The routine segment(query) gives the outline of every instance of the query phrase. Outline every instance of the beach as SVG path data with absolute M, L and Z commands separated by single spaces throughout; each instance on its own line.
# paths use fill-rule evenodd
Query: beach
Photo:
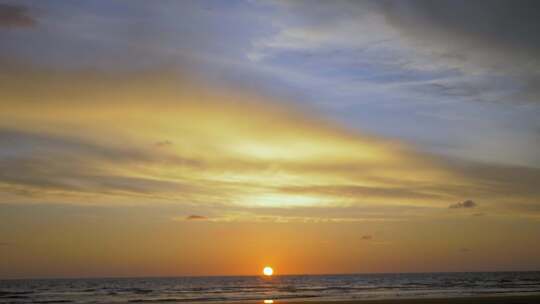
M 540 294 L 536 295 L 508 296 L 496 296 L 474 297 L 439 298 L 425 298 L 393 299 L 362 300 L 348 301 L 320 301 L 322 302 L 314 301 L 287 301 L 288 304 L 309 304 L 320 303 L 329 304 L 333 303 L 338 304 L 535 304 L 540 303 Z

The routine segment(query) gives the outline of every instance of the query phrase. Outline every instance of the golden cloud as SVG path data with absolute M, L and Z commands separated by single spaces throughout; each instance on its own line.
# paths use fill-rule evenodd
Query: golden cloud
M 0 159 L 0 188 L 20 201 L 35 201 L 36 197 L 80 203 L 118 203 L 141 204 L 158 202 L 244 208 L 284 208 L 378 206 L 420 206 L 446 209 L 448 203 L 462 199 L 464 195 L 483 198 L 491 189 L 478 182 L 486 179 L 416 151 L 402 144 L 350 131 L 317 118 L 308 111 L 265 97 L 204 85 L 169 72 L 154 72 L 135 75 L 96 73 L 48 73 L 41 71 L 19 69 L 4 78 L 0 111 L 0 139 L 5 147 Z M 531 179 L 539 177 L 536 170 Z

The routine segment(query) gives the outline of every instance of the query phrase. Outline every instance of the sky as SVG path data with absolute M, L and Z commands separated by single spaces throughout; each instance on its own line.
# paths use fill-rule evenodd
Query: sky
M 272 1 L 268 0 L 222 1 L 0 1 L 0 278 L 214 275 L 259 275 L 264 265 L 272 265 L 276 274 L 540 270 L 540 7 L 538 1 L 420 1 Z

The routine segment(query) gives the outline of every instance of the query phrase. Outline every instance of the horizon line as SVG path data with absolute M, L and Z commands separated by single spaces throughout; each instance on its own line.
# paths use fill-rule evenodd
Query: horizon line
M 517 273 L 540 272 L 540 268 L 536 270 L 491 270 L 483 271 L 479 270 L 471 271 L 437 271 L 427 272 L 423 271 L 415 272 L 414 271 L 408 272 L 368 272 L 346 273 L 322 273 L 300 274 L 275 274 L 269 277 L 258 274 L 256 275 L 183 275 L 161 276 L 104 276 L 72 277 L 68 276 L 64 277 L 33 277 L 11 278 L 0 278 L 0 281 L 34 280 L 83 280 L 116 279 L 156 279 L 179 278 L 206 278 L 217 277 L 215 278 L 224 277 L 261 277 L 270 280 L 274 277 L 301 276 L 343 276 L 366 275 L 387 275 L 394 274 L 398 275 L 417 274 L 450 274 L 473 273 L 510 273 L 515 272 Z

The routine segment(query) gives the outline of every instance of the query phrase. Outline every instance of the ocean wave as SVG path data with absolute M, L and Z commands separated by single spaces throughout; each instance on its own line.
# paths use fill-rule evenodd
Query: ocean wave
M 124 279 L 30 280 L 0 281 L 0 303 L 75 303 L 79 304 L 96 303 L 114 303 L 203 302 L 260 301 L 268 299 L 277 300 L 318 298 L 323 299 L 367 299 L 415 297 L 443 297 L 497 294 L 523 294 L 540 293 L 540 273 L 472 273 L 450 274 L 416 274 L 304 276 L 277 276 L 269 280 L 264 280 L 259 277 L 213 277 Z
M 169 298 L 147 299 L 133 299 L 128 301 L 128 302 L 137 303 L 143 303 L 148 302 L 152 303 L 161 302 L 198 302 L 219 301 L 224 301 L 228 300 L 227 298 L 223 297 L 200 297 L 198 298 Z
M 33 303 L 40 304 L 46 304 L 63 303 L 70 303 L 74 301 L 68 300 L 35 300 L 31 302 Z

